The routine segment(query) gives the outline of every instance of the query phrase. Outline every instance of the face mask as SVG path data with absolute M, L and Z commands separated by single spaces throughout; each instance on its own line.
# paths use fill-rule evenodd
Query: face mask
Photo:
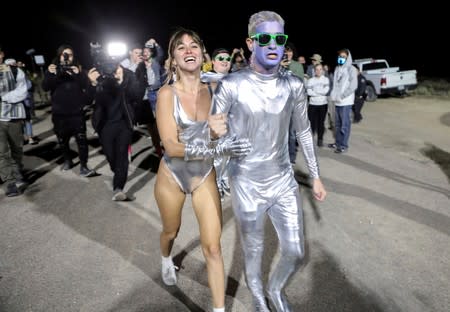
M 337 60 L 338 65 L 342 65 L 346 62 L 346 58 L 342 57 L 338 57 Z

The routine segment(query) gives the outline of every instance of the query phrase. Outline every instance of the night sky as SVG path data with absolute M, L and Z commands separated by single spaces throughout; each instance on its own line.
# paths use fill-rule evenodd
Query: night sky
M 359 7 L 351 7 L 349 2 L 336 2 L 331 6 L 326 6 L 324 2 L 296 2 L 297 9 L 293 5 L 294 1 L 197 1 L 96 1 L 41 1 L 27 5 L 23 2 L 2 3 L 2 10 L 0 44 L 8 57 L 24 61 L 30 66 L 30 58 L 24 52 L 33 47 L 37 54 L 43 54 L 47 63 L 55 56 L 56 48 L 63 43 L 72 44 L 84 67 L 90 67 L 89 42 L 94 41 L 105 43 L 113 38 L 130 42 L 144 42 L 153 36 L 166 50 L 170 33 L 179 26 L 196 30 L 203 39 L 209 52 L 219 47 L 229 48 L 245 47 L 249 15 L 261 10 L 274 10 L 286 20 L 285 30 L 300 55 L 305 55 L 308 59 L 314 53 L 321 54 L 325 63 L 334 66 L 337 49 L 349 48 L 354 58 L 386 58 L 392 66 L 399 66 L 401 70 L 417 69 L 419 77 L 432 76 L 450 79 L 450 67 L 447 60 L 450 54 L 450 49 L 443 46 L 450 45 L 445 10 L 429 1 L 417 7 L 405 7 L 401 10 L 389 8 L 389 2 L 360 2 Z M 24 11 L 35 17 L 25 19 Z

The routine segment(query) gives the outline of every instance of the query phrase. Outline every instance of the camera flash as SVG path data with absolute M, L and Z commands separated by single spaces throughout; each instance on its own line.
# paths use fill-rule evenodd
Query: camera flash
M 112 42 L 107 45 L 107 53 L 112 57 L 122 56 L 126 54 L 127 50 L 126 44 L 125 44 L 121 42 Z

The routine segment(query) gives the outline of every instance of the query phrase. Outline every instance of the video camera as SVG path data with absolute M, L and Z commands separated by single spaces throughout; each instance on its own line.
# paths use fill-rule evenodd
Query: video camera
M 127 49 L 125 44 L 121 43 L 109 43 L 107 51 L 97 42 L 91 42 L 90 45 L 91 56 L 93 60 L 93 64 L 94 66 L 100 74 L 102 78 L 112 78 L 120 62 L 124 57 L 126 53 Z

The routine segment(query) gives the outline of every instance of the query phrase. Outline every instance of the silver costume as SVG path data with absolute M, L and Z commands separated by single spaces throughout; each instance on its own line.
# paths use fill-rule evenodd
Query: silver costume
M 202 184 L 213 168 L 213 158 L 208 158 L 186 161 L 182 158 L 170 157 L 165 153 L 163 156 L 163 160 L 167 165 L 176 181 L 179 185 L 182 191 L 188 194 L 192 193 L 198 186 Z M 210 139 L 207 121 L 196 121 L 190 120 L 183 108 L 179 99 L 173 87 L 172 88 L 174 95 L 174 110 L 173 114 L 178 128 L 178 140 L 182 143 L 202 146 L 208 143 Z
M 229 193 L 230 188 L 228 178 L 227 168 L 229 160 L 229 157 L 223 156 L 219 156 L 214 158 L 214 165 L 216 173 L 216 181 L 219 191 L 219 193 L 222 199 L 226 193 Z M 201 77 L 201 82 L 217 82 L 221 79 L 227 75 L 223 73 L 211 72 L 202 72 Z
M 290 311 L 287 303 L 281 293 L 287 281 L 297 270 L 304 256 L 303 212 L 298 183 L 295 180 L 288 153 L 288 140 L 289 126 L 291 119 L 296 131 L 296 138 L 302 148 L 311 178 L 319 178 L 319 173 L 307 111 L 307 100 L 304 83 L 301 79 L 282 69 L 275 74 L 264 75 L 247 68 L 228 75 L 220 81 L 216 90 L 213 103 L 213 113 L 228 113 L 229 135 L 248 138 L 252 146 L 251 152 L 244 157 L 230 159 L 228 170 L 231 189 L 231 198 L 235 216 L 239 224 L 245 259 L 246 282 L 254 298 L 255 306 L 267 312 L 261 275 L 261 264 L 263 251 L 265 214 L 269 216 L 277 232 L 281 251 L 281 256 L 272 273 L 267 287 L 269 298 L 278 311 Z

